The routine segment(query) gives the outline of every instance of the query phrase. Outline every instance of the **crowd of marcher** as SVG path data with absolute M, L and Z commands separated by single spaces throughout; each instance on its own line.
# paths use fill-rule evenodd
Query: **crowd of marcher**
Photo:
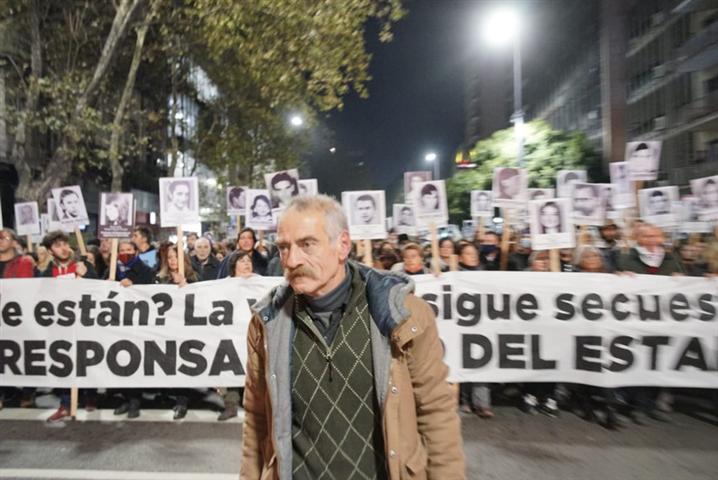
M 185 240 L 184 269 L 180 269 L 177 245 L 168 241 L 154 242 L 149 227 L 135 227 L 131 240 L 120 240 L 115 275 L 121 285 L 166 284 L 183 285 L 228 277 L 279 276 L 283 274 L 278 252 L 271 242 L 257 238 L 257 233 L 249 228 L 242 229 L 236 238 L 215 242 L 210 235 L 189 234 Z M 582 231 L 576 249 L 560 249 L 560 271 L 601 273 L 704 276 L 718 274 L 718 241 L 714 235 L 702 234 L 668 238 L 661 228 L 636 221 L 630 230 L 624 230 L 610 222 L 593 233 Z M 546 272 L 552 270 L 548 251 L 532 251 L 529 235 L 514 234 L 506 240 L 493 230 L 477 231 L 473 238 L 442 238 L 438 240 L 437 258 L 432 257 L 432 241 L 390 232 L 386 240 L 372 242 L 371 260 L 374 268 L 411 275 L 458 271 L 488 271 L 497 270 Z M 622 426 L 615 412 L 625 408 L 629 418 L 640 425 L 648 418 L 665 421 L 671 409 L 671 394 L 669 390 L 643 387 L 615 389 L 548 383 L 528 383 L 523 385 L 461 384 L 460 408 L 484 418 L 493 418 L 492 397 L 513 391 L 521 408 L 528 413 L 540 412 L 552 417 L 558 416 L 560 408 L 574 408 L 589 421 L 599 420 L 608 428 Z M 88 241 L 87 255 L 80 255 L 71 247 L 68 235 L 60 231 L 51 232 L 29 253 L 25 241 L 8 228 L 0 230 L 0 279 L 40 277 L 80 277 L 88 279 L 109 279 L 112 241 L 106 239 Z M 143 398 L 143 389 L 123 389 L 110 393 L 117 403 L 115 414 L 135 418 L 139 416 Z M 185 418 L 191 400 L 198 392 L 192 389 L 164 389 L 156 392 L 174 401 L 174 419 Z M 224 420 L 237 416 L 242 393 L 240 388 L 221 389 L 225 407 L 217 419 Z M 21 407 L 33 407 L 35 389 L 0 387 L 0 400 L 18 399 Z M 59 390 L 60 406 L 47 420 L 52 422 L 61 421 L 70 415 L 70 390 Z M 79 393 L 86 410 L 96 409 L 97 391 L 88 389 Z M 364 243 L 357 243 L 351 253 L 356 261 L 367 261 L 370 255 L 360 250 Z

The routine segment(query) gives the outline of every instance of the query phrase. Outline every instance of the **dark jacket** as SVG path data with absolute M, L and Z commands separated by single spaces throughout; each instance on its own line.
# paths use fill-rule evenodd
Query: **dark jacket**
M 631 248 L 629 252 L 621 255 L 618 260 L 617 271 L 633 272 L 639 274 L 671 275 L 675 273 L 683 274 L 684 270 L 682 266 L 675 256 L 670 252 L 667 249 L 662 263 L 656 272 L 651 272 L 651 268 L 641 261 L 638 252 L 635 248 Z
M 217 279 L 220 263 L 214 255 L 210 254 L 205 264 L 202 264 L 196 256 L 191 257 L 192 268 L 196 271 L 200 281 L 214 280 Z
M 253 273 L 262 276 L 267 276 L 268 259 L 261 254 L 256 250 L 252 250 L 252 257 Z M 233 256 L 237 253 L 232 251 L 232 254 L 228 255 L 222 260 L 217 273 L 216 279 L 221 279 L 229 276 L 229 264 Z
M 155 271 L 143 262 L 141 258 L 137 257 L 137 259 L 125 273 L 125 278 L 128 278 L 133 284 L 140 285 L 144 285 L 153 284 L 155 280 Z M 109 267 L 104 278 L 105 279 L 109 279 Z M 118 263 L 118 274 L 119 272 L 119 261 Z M 118 275 L 117 279 L 120 279 Z

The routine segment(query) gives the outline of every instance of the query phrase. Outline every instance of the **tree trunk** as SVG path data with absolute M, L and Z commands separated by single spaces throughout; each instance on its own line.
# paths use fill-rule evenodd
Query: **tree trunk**
M 66 127 L 59 147 L 55 150 L 51 162 L 52 168 L 45 170 L 39 186 L 39 194 L 42 198 L 53 188 L 59 187 L 65 182 L 72 172 L 74 160 L 74 150 L 78 140 L 74 131 L 78 119 L 87 107 L 92 104 L 101 82 L 110 67 L 112 59 L 135 11 L 144 0 L 122 0 L 116 11 L 111 29 L 106 39 L 91 80 L 76 102 L 72 115 Z
M 130 67 L 126 81 L 115 115 L 111 129 L 111 135 L 108 156 L 110 162 L 112 174 L 111 191 L 122 191 L 122 182 L 124 171 L 119 152 L 120 140 L 123 130 L 123 120 L 127 106 L 131 100 L 138 69 L 141 62 L 142 52 L 146 34 L 155 12 L 154 8 L 147 12 L 143 21 L 136 33 L 136 42 Z

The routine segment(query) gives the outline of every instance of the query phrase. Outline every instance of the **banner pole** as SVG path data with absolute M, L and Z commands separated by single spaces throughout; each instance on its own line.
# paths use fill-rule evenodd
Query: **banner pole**
M 179 273 L 182 278 L 185 278 L 184 259 L 183 231 L 182 225 L 177 225 L 177 249 L 178 267 Z
M 553 272 L 561 272 L 560 255 L 560 249 L 549 249 L 550 271 Z
M 32 235 L 27 235 L 27 243 L 28 253 L 32 253 L 33 249 Z
M 479 235 L 478 236 L 478 240 L 483 242 L 483 238 L 485 234 L 485 224 L 482 216 L 479 216 L 478 219 L 479 223 L 478 230 Z
M 113 238 L 111 242 L 111 253 L 109 273 L 109 280 L 114 281 L 116 280 L 117 263 L 118 253 L 118 243 L 119 243 L 117 238 Z
M 510 232 L 509 221 L 511 218 L 510 212 L 507 208 L 503 207 L 502 212 L 503 221 L 502 226 L 503 228 L 501 242 L 501 247 L 500 270 L 504 271 L 507 270 L 510 241 Z
M 435 275 L 439 275 L 441 271 L 439 259 L 439 245 L 437 231 L 435 224 L 432 221 L 429 225 L 431 240 L 431 249 L 432 253 L 431 266 L 432 273 Z
M 373 267 L 372 244 L 370 239 L 365 239 L 362 241 L 363 245 L 363 263 L 369 267 Z
M 459 257 L 457 254 L 453 254 L 450 256 L 449 269 L 451 271 L 459 271 Z

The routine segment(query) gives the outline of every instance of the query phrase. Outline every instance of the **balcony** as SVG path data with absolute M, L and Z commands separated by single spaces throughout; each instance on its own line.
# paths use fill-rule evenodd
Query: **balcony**
M 674 124 L 683 125 L 699 120 L 712 114 L 718 113 L 718 91 L 714 91 L 705 96 L 699 98 L 680 108 L 676 113 Z
M 704 70 L 718 64 L 718 21 L 715 21 L 706 28 L 698 32 L 677 50 L 678 71 L 682 73 Z

